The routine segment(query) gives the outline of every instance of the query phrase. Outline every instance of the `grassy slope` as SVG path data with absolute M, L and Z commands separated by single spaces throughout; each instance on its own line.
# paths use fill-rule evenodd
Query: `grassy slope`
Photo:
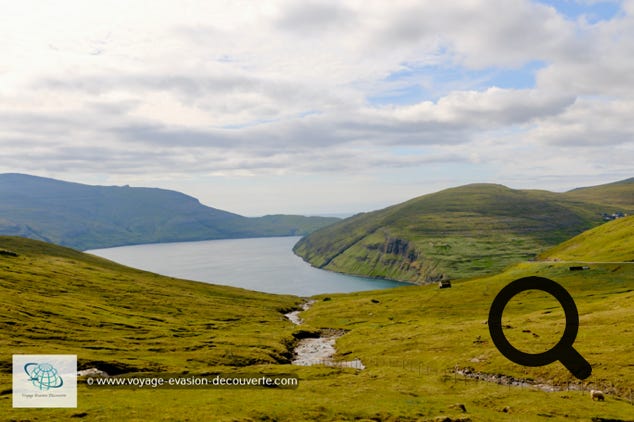
M 336 343 L 340 356 L 360 358 L 377 379 L 391 379 L 395 390 L 414 396 L 421 406 L 437 405 L 437 412 L 454 413 L 450 404 L 453 399 L 465 404 L 474 420 L 588 420 L 592 417 L 632 420 L 632 391 L 634 387 L 634 352 L 632 348 L 634 322 L 631 318 L 634 295 L 634 264 L 591 264 L 589 270 L 571 272 L 566 263 L 548 262 L 527 262 L 518 264 L 495 276 L 455 283 L 451 289 L 438 289 L 434 286 L 413 287 L 325 297 L 304 315 L 308 328 L 329 327 L 351 330 Z M 455 366 L 470 367 L 479 372 L 534 379 L 556 385 L 579 384 L 560 363 L 534 368 L 523 367 L 506 360 L 492 345 L 485 322 L 491 302 L 498 291 L 512 280 L 529 275 L 537 275 L 554 279 L 565 287 L 574 298 L 580 315 L 579 332 L 574 346 L 593 366 L 593 375 L 583 383 L 584 389 L 599 388 L 610 393 L 606 404 L 598 406 L 587 397 L 587 393 L 576 391 L 549 393 L 515 388 L 493 387 L 489 384 L 446 378 L 446 370 Z M 516 347 L 530 353 L 544 352 L 555 344 L 563 332 L 564 316 L 560 306 L 547 294 L 532 291 L 516 296 L 506 307 L 503 322 L 512 328 L 505 329 L 505 334 Z M 631 255 L 634 236 L 634 216 L 599 226 L 551 250 L 548 255 L 582 250 L 581 261 L 621 261 Z M 404 387 L 411 378 L 419 380 L 425 387 Z M 438 398 L 430 401 L 425 395 L 426 387 Z M 511 410 L 508 415 L 500 411 L 507 405 Z
M 2 323 L 13 322 L 1 331 L 2 362 L 8 362 L 12 353 L 76 352 L 84 365 L 93 360 L 113 361 L 134 366 L 200 373 L 221 365 L 256 363 L 248 369 L 253 372 L 295 373 L 302 379 L 298 390 L 101 390 L 79 385 L 79 409 L 10 409 L 11 394 L 2 394 L 10 385 L 10 375 L 0 373 L 0 414 L 12 419 L 42 421 L 84 414 L 91 420 L 253 420 L 435 420 L 438 416 L 469 417 L 475 421 L 555 421 L 588 420 L 593 416 L 625 420 L 632 419 L 632 408 L 626 394 L 633 387 L 634 371 L 631 341 L 634 324 L 631 315 L 634 292 L 634 271 L 631 265 L 593 265 L 590 271 L 570 272 L 565 264 L 539 262 L 519 264 L 496 276 L 455 283 L 453 288 L 440 290 L 433 286 L 416 286 L 380 291 L 323 296 L 306 314 L 305 329 L 340 328 L 350 331 L 336 343 L 341 359 L 361 358 L 368 368 L 363 371 L 317 367 L 304 368 L 268 363 L 279 359 L 285 339 L 293 328 L 279 316 L 279 309 L 295 305 L 297 299 L 171 279 L 137 271 L 68 250 L 16 239 L 4 239 L 0 247 L 22 253 L 18 258 L 0 256 L 3 304 Z M 611 391 L 604 403 L 592 402 L 586 393 L 574 391 L 551 393 L 464 380 L 447 373 L 456 365 L 486 372 L 542 379 L 561 385 L 574 380 L 559 363 L 537 368 L 523 368 L 504 359 L 490 342 L 485 322 L 491 301 L 500 288 L 517 277 L 536 274 L 551 277 L 565 286 L 574 297 L 580 313 L 580 331 L 574 347 L 594 365 L 590 384 Z M 509 305 L 503 319 L 513 327 L 505 332 L 517 347 L 533 352 L 532 348 L 547 347 L 562 325 L 561 314 L 549 299 L 537 295 Z M 454 404 L 463 403 L 469 411 L 464 415 Z M 45 289 L 51 290 L 53 298 L 42 297 Z M 92 345 L 109 349 L 85 348 Z
M 133 188 L 126 186 L 93 186 L 19 174 L 0 174 L 0 234 L 23 236 L 84 250 L 129 244 L 249 237 L 302 235 L 339 220 L 334 218 L 291 216 L 281 215 L 250 218 L 205 206 L 195 198 L 178 192 L 161 189 L 145 188 Z
M 614 209 L 610 212 L 619 211 L 624 207 L 629 209 L 634 203 L 634 190 L 631 189 L 631 185 L 634 184 L 634 178 L 603 185 L 574 189 L 564 194 L 567 198 L 588 202 L 607 204 L 612 205 Z
M 544 260 L 583 261 L 587 262 L 598 261 L 634 261 L 634 215 L 629 217 L 618 219 L 610 222 L 591 230 L 585 232 L 541 254 L 538 258 Z
M 180 280 L 131 269 L 103 259 L 64 248 L 22 238 L 0 237 L 0 248 L 17 252 L 19 257 L 0 255 L 0 346 L 3 351 L 0 361 L 0 369 L 9 370 L 12 353 L 78 353 L 80 366 L 90 366 L 90 361 L 104 361 L 111 367 L 147 369 L 181 370 L 186 367 L 192 369 L 214 365 L 240 365 L 283 361 L 288 358 L 285 342 L 290 334 L 290 327 L 280 311 L 294 306 L 299 299 L 289 296 L 277 296 L 234 288 Z
M 601 223 L 600 213 L 612 209 L 615 200 L 598 196 L 601 189 L 593 188 L 591 194 L 584 194 L 584 198 L 591 196 L 596 200 L 587 203 L 571 195 L 534 190 L 524 191 L 510 189 L 500 185 L 474 184 L 423 196 L 379 211 L 358 215 L 315 232 L 301 240 L 295 247 L 295 252 L 314 266 L 330 270 L 367 276 L 419 282 L 424 281 L 435 275 L 444 274 L 454 279 L 496 273 L 510 264 L 531 258 L 545 249 Z M 634 192 L 634 183 L 624 183 L 617 188 L 619 193 Z M 629 210 L 634 208 L 634 201 L 624 210 Z
M 332 327 L 352 330 L 337 342 L 338 351 L 348 359 L 355 356 L 368 364 L 367 376 L 377 378 L 377 382 L 401 393 L 401 400 L 406 401 L 407 394 L 421 408 L 437 406 L 436 412 L 451 412 L 450 403 L 463 402 L 474 420 L 588 420 L 594 416 L 631 420 L 633 407 L 626 401 L 621 401 L 613 394 L 604 406 L 596 406 L 583 392 L 546 393 L 467 382 L 453 383 L 453 376 L 443 382 L 443 373 L 456 365 L 494 374 L 499 373 L 542 380 L 562 385 L 575 381 L 559 362 L 539 368 L 523 368 L 505 359 L 491 343 L 486 322 L 490 304 L 499 289 L 514 279 L 528 275 L 539 275 L 549 277 L 561 283 L 573 295 L 580 313 L 580 328 L 575 348 L 593 364 L 593 374 L 589 380 L 591 386 L 617 393 L 626 400 L 634 386 L 634 353 L 631 348 L 634 325 L 631 316 L 634 293 L 634 270 L 631 265 L 599 265 L 581 274 L 572 272 L 564 264 L 529 263 L 518 265 L 497 276 L 454 284 L 454 288 L 441 290 L 433 286 L 413 287 L 370 293 L 366 292 L 342 296 L 330 296 L 332 300 L 320 302 L 306 314 L 307 325 L 314 327 Z M 552 299 L 538 295 L 509 305 L 503 320 L 514 328 L 504 331 L 516 347 L 534 353 L 545 350 L 555 344 L 563 328 L 563 313 Z M 507 405 L 513 410 L 509 416 L 500 412 Z

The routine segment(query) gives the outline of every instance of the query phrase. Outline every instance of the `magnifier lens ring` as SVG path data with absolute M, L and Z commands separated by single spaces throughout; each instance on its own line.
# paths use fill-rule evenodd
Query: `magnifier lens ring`
M 571 296 L 563 287 L 551 280 L 543 277 L 532 276 L 515 280 L 500 291 L 492 303 L 488 321 L 491 338 L 500 352 L 511 361 L 526 366 L 542 366 L 561 359 L 562 354 L 566 353 L 571 349 L 577 334 L 579 322 L 577 309 Z M 525 353 L 515 348 L 505 337 L 502 327 L 502 315 L 505 307 L 514 296 L 526 290 L 540 290 L 548 293 L 557 299 L 564 310 L 566 321 L 564 333 L 558 343 L 548 351 L 536 354 Z

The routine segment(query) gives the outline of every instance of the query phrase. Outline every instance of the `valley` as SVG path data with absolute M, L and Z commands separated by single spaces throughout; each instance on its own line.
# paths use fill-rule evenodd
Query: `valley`
M 580 420 L 592 416 L 628 421 L 631 414 L 630 392 L 634 388 L 631 343 L 634 324 L 629 317 L 634 296 L 633 264 L 595 264 L 585 271 L 569 271 L 569 264 L 545 261 L 519 263 L 496 275 L 453 283 L 451 289 L 440 289 L 435 285 L 402 287 L 388 290 L 314 296 L 315 303 L 301 314 L 301 329 L 282 315 L 300 307 L 304 300 L 298 297 L 260 294 L 233 288 L 177 280 L 135 270 L 71 250 L 24 239 L 0 237 L 2 248 L 18 255 L 0 257 L 3 302 L 1 345 L 12 353 L 78 353 L 81 368 L 96 367 L 122 376 L 152 372 L 294 374 L 301 380 L 297 390 L 171 390 L 139 390 L 134 392 L 79 386 L 80 409 L 10 410 L 10 354 L 2 361 L 0 377 L 0 407 L 13 418 L 39 420 L 85 414 L 93 420 L 193 419 L 202 413 L 218 420 L 305 420 L 309 419 L 370 420 L 438 420 L 439 416 L 453 420 Z M 573 295 L 579 309 L 581 325 L 575 347 L 593 364 L 593 376 L 584 382 L 576 381 L 560 363 L 534 368 L 521 367 L 506 360 L 491 344 L 485 323 L 490 302 L 499 289 L 512 280 L 527 275 L 541 275 L 558 281 Z M 504 314 L 518 347 L 528 349 L 550 343 L 564 321 L 547 300 L 535 297 Z M 366 369 L 331 366 L 296 366 L 290 364 L 297 331 L 318 331 L 325 328 L 346 331 L 336 342 L 336 361 L 360 360 Z M 473 373 L 499 374 L 528 382 L 523 388 L 466 377 L 464 367 Z M 608 234 L 616 224 L 634 230 L 633 216 L 600 226 Z M 595 403 L 587 396 L 590 388 L 601 388 L 607 395 L 606 402 Z M 560 391 L 548 392 L 528 386 L 534 382 L 557 386 Z M 590 249 L 587 235 L 574 239 L 580 248 Z M 529 322 L 532 332 L 527 334 L 518 329 Z
M 0 358 L 0 413 L 14 420 L 40 421 L 84 417 L 90 420 L 196 420 L 202 415 L 215 420 L 261 420 L 510 421 L 631 420 L 634 371 L 632 350 L 634 283 L 634 266 L 631 241 L 634 237 L 634 215 L 595 225 L 591 220 L 604 205 L 538 203 L 532 211 L 559 209 L 574 223 L 559 222 L 551 234 L 541 229 L 556 222 L 544 214 L 526 225 L 525 231 L 513 229 L 514 220 L 497 219 L 487 227 L 483 213 L 459 219 L 415 220 L 437 236 L 433 241 L 384 234 L 393 226 L 376 226 L 373 234 L 367 235 L 368 221 L 399 224 L 399 215 L 409 215 L 408 207 L 418 207 L 417 201 L 384 211 L 353 217 L 333 226 L 349 236 L 328 239 L 340 251 L 325 268 L 343 263 L 354 247 L 417 261 L 422 243 L 447 258 L 447 265 L 471 277 L 452 278 L 451 287 L 442 289 L 435 283 L 348 293 L 324 293 L 306 297 L 262 293 L 238 288 L 183 280 L 134 269 L 72 249 L 22 237 L 0 236 L 0 345 L 5 352 Z M 594 368 L 591 377 L 583 381 L 577 380 L 558 362 L 538 367 L 523 367 L 504 358 L 491 342 L 486 321 L 491 302 L 503 285 L 531 274 L 556 280 L 573 296 L 581 318 L 575 347 Z M 299 380 L 298 389 L 124 389 L 89 387 L 80 376 L 78 409 L 11 409 L 11 354 L 77 354 L 79 370 L 102 371 L 119 378 L 157 374 L 295 375 Z M 552 297 L 530 291 L 509 303 L 503 318 L 505 334 L 517 348 L 533 353 L 549 349 L 557 342 L 564 325 L 563 311 Z M 322 362 L 299 360 L 295 353 L 302 339 L 321 336 L 336 353 Z M 478 276 L 466 266 L 476 252 L 482 257 L 491 251 L 487 274 Z M 550 197 L 556 194 L 510 192 L 506 187 L 477 187 L 478 192 L 494 189 L 504 198 Z M 394 262 L 394 279 L 413 271 Z M 588 394 L 591 389 L 603 391 L 605 401 L 593 401 Z M 521 248 L 515 248 L 507 235 L 523 239 Z M 573 237 L 569 235 L 583 225 L 595 226 Z M 332 232 L 328 228 L 315 232 L 316 240 Z M 559 237 L 567 237 L 558 246 L 545 247 Z M 344 239 L 358 239 L 350 249 Z M 447 206 L 448 197 L 441 198 L 438 206 Z M 297 244 L 305 248 L 308 237 Z M 321 346 L 307 346 L 321 353 Z

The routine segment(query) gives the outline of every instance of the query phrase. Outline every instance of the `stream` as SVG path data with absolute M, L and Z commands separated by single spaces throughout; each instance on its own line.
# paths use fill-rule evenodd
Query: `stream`
M 294 358 L 291 363 L 295 365 L 304 366 L 322 365 L 326 366 L 341 367 L 359 369 L 365 369 L 365 367 L 359 359 L 355 359 L 351 361 L 334 361 L 333 358 L 336 353 L 335 344 L 337 339 L 346 333 L 345 331 L 333 329 L 324 329 L 320 331 L 319 337 L 311 338 L 305 338 L 300 340 L 294 350 Z M 299 315 L 300 313 L 309 309 L 315 302 L 314 300 L 308 300 L 301 305 L 301 310 L 294 311 L 284 314 L 292 323 L 299 326 L 303 324 L 303 321 Z

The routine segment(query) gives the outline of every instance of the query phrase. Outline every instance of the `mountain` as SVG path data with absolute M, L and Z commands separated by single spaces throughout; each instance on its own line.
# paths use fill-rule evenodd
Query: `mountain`
M 302 239 L 294 248 L 295 253 L 314 266 L 334 271 L 365 276 L 423 283 L 446 278 L 463 278 L 495 273 L 512 263 L 534 258 L 536 254 L 603 222 L 602 213 L 634 210 L 634 202 L 629 200 L 634 192 L 634 180 L 630 179 L 619 183 L 582 189 L 565 193 L 557 193 L 540 190 L 516 190 L 497 184 L 472 184 L 422 196 L 382 210 L 357 215 L 316 231 Z
M 303 235 L 337 221 L 336 218 L 294 216 L 279 215 L 249 218 L 203 205 L 197 199 L 175 191 L 152 188 L 140 188 L 125 186 L 92 186 L 21 174 L 0 174 L 0 234 L 20 236 L 36 239 L 84 250 L 131 244 L 272 236 Z
M 620 218 L 587 231 L 561 244 L 542 253 L 538 258 L 542 260 L 591 262 L 634 262 L 634 216 L 629 216 L 624 218 Z
M 634 189 L 631 188 L 634 183 L 634 178 L 630 178 L 625 180 L 597 186 L 578 188 L 565 193 L 564 196 L 571 199 L 604 204 L 611 205 L 615 208 L 623 207 L 627 207 L 631 208 L 634 203 Z

